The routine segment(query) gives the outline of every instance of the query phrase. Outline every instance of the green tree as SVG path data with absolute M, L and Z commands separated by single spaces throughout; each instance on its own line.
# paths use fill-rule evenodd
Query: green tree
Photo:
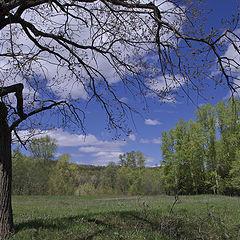
M 32 139 L 29 145 L 29 149 L 32 157 L 35 161 L 43 162 L 45 165 L 47 161 L 50 161 L 55 159 L 55 154 L 57 149 L 56 140 L 49 137 L 50 136 L 46 136 L 41 138 L 36 138 Z
M 196 116 L 196 121 L 191 120 L 187 122 L 181 119 L 171 130 L 162 132 L 162 143 L 161 147 L 163 159 L 162 161 L 163 169 L 162 179 L 165 187 L 166 193 L 171 194 L 177 193 L 186 194 L 197 194 L 207 192 L 233 194 L 240 193 L 237 185 L 239 181 L 238 174 L 240 135 L 240 104 L 239 100 L 235 99 L 232 101 L 221 101 L 214 107 L 209 104 L 203 105 L 195 112 Z
M 197 121 L 201 126 L 203 132 L 205 149 L 206 163 L 208 174 L 210 178 L 210 184 L 212 187 L 213 192 L 218 194 L 219 192 L 220 184 L 219 186 L 220 181 L 219 166 L 217 157 L 216 146 L 216 122 L 217 118 L 216 117 L 215 108 L 209 104 L 205 105 L 203 105 L 195 112 L 196 114 Z
M 116 188 L 118 192 L 123 193 L 125 194 L 130 192 L 130 188 L 133 184 L 136 178 L 135 175 L 136 175 L 135 168 L 127 166 L 122 166 L 118 169 L 116 179 Z
M 205 179 L 204 166 L 204 156 L 205 158 L 204 144 L 202 130 L 200 124 L 195 122 L 191 120 L 187 122 L 182 119 L 178 122 L 177 122 L 174 128 L 169 130 L 169 132 L 164 131 L 162 134 L 162 143 L 161 147 L 163 159 L 162 161 L 163 167 L 163 177 L 162 177 L 167 194 L 195 194 L 204 192 Z
M 232 166 L 230 170 L 230 179 L 227 179 L 230 181 L 226 184 L 230 185 L 230 186 L 232 189 L 231 193 L 240 195 L 240 151 L 239 149 L 236 153 L 236 158 L 233 162 Z
M 175 159 L 176 158 L 175 153 L 176 153 L 175 146 L 175 133 L 174 129 L 170 129 L 167 133 L 167 131 L 163 131 L 162 134 L 162 142 L 161 147 L 162 155 L 163 161 L 162 159 L 163 171 L 163 180 L 166 194 L 171 194 L 177 191 L 177 181 L 178 183 L 177 174 L 177 165 Z
M 240 111 L 240 105 L 239 101 L 236 99 L 233 101 L 229 101 L 225 102 L 223 101 L 219 102 L 216 106 L 216 110 L 218 119 L 218 127 L 220 134 L 220 138 L 222 151 L 220 156 L 222 156 L 221 161 L 224 166 L 225 172 L 226 173 L 222 172 L 223 176 L 228 174 L 230 167 L 231 169 L 232 162 L 235 159 L 236 153 L 239 147 L 240 141 L 240 135 L 239 131 L 240 127 L 239 123 Z
M 189 153 L 189 166 L 191 178 L 192 186 L 192 192 L 190 193 L 199 194 L 204 193 L 206 189 L 205 188 L 205 178 L 206 180 L 205 171 L 205 156 L 204 141 L 204 137 L 201 126 L 202 125 L 197 122 L 192 121 L 194 120 L 190 120 L 189 125 L 188 134 L 189 140 L 185 148 Z
M 137 165 L 136 160 L 136 155 L 135 151 L 131 151 L 131 152 L 124 153 L 122 156 L 121 154 L 119 155 L 120 161 L 120 165 L 123 166 L 128 166 L 135 167 Z
M 16 148 L 13 152 L 12 164 L 13 170 L 13 177 L 12 188 L 13 194 L 22 195 L 29 195 L 33 193 L 34 191 L 34 186 L 35 164 L 33 160 L 25 155 L 21 153 L 20 149 Z
M 138 151 L 135 153 L 136 157 L 136 165 L 139 167 L 144 167 L 145 166 L 146 158 L 141 151 Z
M 161 167 L 156 167 L 152 168 L 145 168 L 142 174 L 141 192 L 141 194 L 146 195 L 164 194 L 165 192 L 165 187 L 163 181 L 163 168 Z
M 120 166 L 122 166 L 137 167 L 135 166 L 144 167 L 145 165 L 145 163 L 146 159 L 142 152 L 138 151 L 137 152 L 133 151 L 125 153 L 122 156 L 121 154 L 119 155 L 120 161 Z
M 231 182 L 234 181 L 231 177 L 236 176 L 233 172 L 232 168 L 236 169 L 236 165 L 238 161 L 238 151 L 240 143 L 240 125 L 239 121 L 240 115 L 240 104 L 239 100 L 235 99 L 232 101 L 223 101 L 219 102 L 216 106 L 216 111 L 218 119 L 218 129 L 220 134 L 220 138 L 218 142 L 218 167 L 222 182 L 221 191 L 229 194 L 233 194 L 234 190 Z
M 116 179 L 118 167 L 114 162 L 110 162 L 107 167 L 103 170 L 101 177 L 102 184 L 104 187 L 109 189 L 113 191 L 115 189 L 116 185 Z
M 33 182 L 35 186 L 35 190 L 32 192 L 35 194 L 47 194 L 48 190 L 48 186 L 49 176 L 53 166 L 55 165 L 55 154 L 57 149 L 56 140 L 51 138 L 48 136 L 45 137 L 32 139 L 30 143 L 29 144 L 30 156 L 34 162 L 35 173 L 32 179 L 32 183 Z
M 13 151 L 12 168 L 13 166 L 13 175 L 12 190 L 14 194 L 35 195 L 42 195 L 47 194 L 47 186 L 49 175 L 52 165 L 48 165 L 47 167 L 42 164 L 39 164 L 39 162 L 34 161 L 32 157 L 29 157 L 25 155 L 20 152 L 19 148 L 18 148 Z M 48 171 L 45 170 L 47 169 Z
M 49 177 L 48 186 L 48 190 L 50 194 L 61 195 L 73 195 L 76 187 L 77 175 L 78 177 L 77 165 L 74 163 L 70 163 L 70 155 L 68 154 L 64 154 L 59 157 L 59 158 L 55 166 L 52 170 Z
M 193 164 L 192 159 L 192 152 L 190 146 L 192 132 L 192 128 L 190 128 L 190 123 L 185 121 L 181 118 L 180 121 L 176 123 L 175 128 L 175 160 L 176 164 L 177 184 L 177 193 L 185 194 L 189 193 L 193 193 L 193 189 L 194 181 L 192 168 Z

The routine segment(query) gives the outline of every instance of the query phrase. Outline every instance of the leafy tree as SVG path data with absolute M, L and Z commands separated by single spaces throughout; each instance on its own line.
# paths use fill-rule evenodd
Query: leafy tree
M 50 194 L 61 195 L 73 195 L 76 187 L 76 180 L 78 175 L 77 166 L 75 163 L 69 163 L 70 159 L 70 155 L 68 154 L 64 154 L 59 157 L 59 158 L 49 177 L 48 187 L 49 191 Z
M 177 178 L 177 190 L 175 194 L 181 193 L 185 194 L 188 191 L 192 191 L 188 188 L 190 187 L 191 189 L 191 181 L 190 174 L 191 176 L 189 165 L 189 155 L 187 150 L 188 140 L 187 132 L 188 130 L 188 123 L 182 119 L 180 119 L 180 121 L 176 123 L 175 130 L 175 147 L 176 151 L 175 156 L 175 161 L 177 166 L 176 170 Z
M 209 173 L 212 177 L 212 180 L 215 182 L 211 184 L 214 185 L 213 192 L 218 194 L 219 192 L 219 172 L 217 159 L 216 152 L 216 115 L 214 107 L 209 104 L 205 105 L 202 105 L 198 111 L 196 111 L 197 123 L 198 121 L 201 125 L 204 136 L 205 146 L 206 162 Z
M 227 184 L 231 186 L 232 189 L 233 187 L 233 193 L 240 195 L 240 151 L 238 150 L 236 154 L 236 158 L 233 162 L 232 167 L 230 171 L 230 176 L 231 178 L 227 180 L 230 180 Z
M 219 165 L 222 177 L 223 177 L 227 176 L 232 165 L 232 162 L 235 160 L 237 151 L 239 147 L 240 141 L 240 136 L 239 131 L 240 127 L 239 123 L 240 111 L 240 105 L 239 101 L 236 99 L 233 101 L 229 101 L 225 102 L 223 101 L 219 102 L 216 106 L 216 111 L 218 119 L 218 128 L 220 133 L 220 137 L 219 146 L 221 153 L 219 156 L 221 160 L 221 165 Z
M 136 178 L 135 177 L 135 168 L 127 166 L 123 166 L 118 169 L 116 179 L 116 183 L 117 191 L 125 194 L 130 192 L 130 188 L 131 186 L 134 182 Z
M 49 174 L 51 170 L 55 163 L 55 162 L 51 161 L 44 164 L 41 162 L 37 162 L 31 157 L 25 155 L 20 152 L 19 147 L 13 151 L 13 160 L 12 164 L 13 170 L 13 181 L 12 190 L 14 194 L 35 195 L 43 195 L 48 193 L 48 186 Z
M 204 137 L 202 131 L 201 125 L 197 122 L 191 120 L 189 121 L 188 138 L 188 142 L 185 148 L 189 153 L 188 158 L 189 156 L 189 168 L 191 177 L 192 189 L 191 193 L 194 194 L 200 194 L 205 192 L 205 166 L 204 168 L 205 162 L 205 156 L 204 141 Z
M 177 176 L 177 166 L 175 160 L 175 152 L 176 154 L 175 145 L 175 134 L 174 129 L 170 129 L 169 132 L 165 131 L 162 132 L 162 145 L 161 143 L 162 159 L 163 157 L 162 163 L 164 167 L 163 174 L 164 172 L 163 180 L 166 194 L 170 194 L 177 191 L 177 181 L 178 183 Z
M 238 178 L 239 150 L 240 138 L 239 134 L 240 126 L 240 103 L 236 98 L 232 101 L 221 101 L 214 107 L 209 104 L 201 106 L 196 113 L 196 121 L 191 120 L 187 122 L 181 120 L 176 123 L 175 127 L 162 133 L 162 144 L 161 146 L 163 158 L 163 180 L 165 189 L 168 194 L 178 193 L 187 194 L 194 194 L 207 192 L 233 194 L 240 193 L 237 185 L 239 180 Z
M 116 177 L 118 168 L 114 162 L 110 162 L 107 167 L 103 170 L 101 177 L 101 179 L 103 186 L 111 189 L 111 190 L 115 189 L 116 185 Z
M 146 166 L 145 165 L 146 159 L 142 152 L 141 151 L 137 151 L 136 154 L 136 162 L 137 166 L 142 167 Z
M 218 169 L 221 179 L 221 189 L 222 193 L 233 194 L 238 192 L 235 184 L 231 183 L 235 181 L 232 177 L 235 178 L 234 169 L 236 170 L 236 165 L 238 161 L 238 152 L 240 141 L 240 137 L 239 133 L 240 127 L 239 123 L 240 113 L 240 104 L 238 99 L 234 99 L 233 101 L 223 101 L 219 102 L 216 106 L 216 112 L 218 119 L 218 129 L 220 134 L 220 138 L 218 142 L 217 148 L 218 154 Z M 235 186 L 233 189 L 233 185 Z
M 141 192 L 141 194 L 146 195 L 164 194 L 165 192 L 165 188 L 163 182 L 163 169 L 159 167 L 156 167 L 152 168 L 145 168 L 142 174 Z
M 8 238 L 14 233 L 11 203 L 11 132 L 19 129 L 39 127 L 43 119 L 39 113 L 43 114 L 47 110 L 51 111 L 47 116 L 56 114 L 60 122 L 50 121 L 46 123 L 46 128 L 61 125 L 68 126 L 73 123 L 83 131 L 84 107 L 83 99 L 97 102 L 105 111 L 109 127 L 126 131 L 125 123 L 127 112 L 134 109 L 122 101 L 118 90 L 112 85 L 121 80 L 122 86 L 135 96 L 143 97 L 153 95 L 162 100 L 171 98 L 171 92 L 188 81 L 187 87 L 199 90 L 201 79 L 205 79 L 212 64 L 212 60 L 215 56 L 226 83 L 231 89 L 235 89 L 236 75 L 232 73 L 232 66 L 238 69 L 239 63 L 232 58 L 223 54 L 228 48 L 238 49 L 238 36 L 231 26 L 226 27 L 226 32 L 212 30 L 204 34 L 198 12 L 191 1 L 183 1 L 185 8 L 178 2 L 168 2 L 148 3 L 144 1 L 100 0 L 58 1 L 38 0 L 32 1 L 12 0 L 0 0 L 0 38 L 1 46 L 0 55 L 1 69 L 0 133 L 1 178 L 0 183 L 0 238 Z M 165 84 L 163 88 L 159 89 L 159 82 L 155 79 L 163 79 Z M 8 97 L 9 93 L 15 93 L 17 100 Z M 220 83 L 224 80 L 219 78 L 216 82 Z M 26 89 L 22 95 L 24 85 Z M 235 51 L 238 56 L 240 51 Z
M 87 182 L 82 185 L 79 185 L 76 190 L 75 193 L 75 195 L 80 196 L 86 196 L 93 195 L 97 193 L 96 189 L 92 183 L 91 182 Z
M 31 155 L 35 161 L 43 162 L 44 164 L 48 161 L 56 159 L 55 158 L 54 154 L 55 154 L 57 149 L 56 140 L 51 138 L 48 136 L 45 137 L 32 139 L 29 145 L 29 148 Z
M 55 158 L 56 148 L 57 150 L 56 140 L 51 138 L 48 136 L 40 138 L 33 138 L 29 144 L 30 156 L 31 157 L 33 162 L 34 162 L 34 168 L 36 168 L 31 171 L 35 171 L 32 180 L 33 186 L 35 186 L 35 190 L 32 190 L 32 194 L 47 194 L 48 190 L 48 186 L 49 176 L 51 171 L 55 164 L 54 160 Z
M 21 153 L 19 148 L 15 148 L 13 152 L 12 166 L 13 168 L 13 177 L 12 190 L 13 194 L 22 195 L 29 195 L 33 193 L 34 183 L 33 179 L 37 171 L 33 171 L 37 169 L 35 169 L 34 164 L 35 164 L 33 160 L 25 155 Z
M 174 128 L 170 129 L 168 133 L 166 131 L 162 133 L 162 143 L 161 148 L 163 156 L 163 180 L 166 191 L 166 193 L 171 194 L 193 194 L 200 193 L 204 192 L 205 179 L 204 166 L 205 155 L 204 146 L 203 136 L 201 126 L 200 124 L 192 121 L 187 122 L 182 119 L 178 122 L 177 122 Z
M 121 154 L 119 155 L 120 161 L 120 166 L 128 166 L 135 167 L 136 165 L 135 151 L 131 151 L 131 152 L 124 153 L 122 156 Z
M 146 159 L 143 154 L 143 153 L 139 151 L 135 152 L 136 151 L 132 151 L 130 152 L 124 153 L 122 156 L 121 154 L 119 155 L 120 161 L 120 165 L 122 166 L 137 167 L 135 166 L 144 167 L 145 165 L 145 163 Z

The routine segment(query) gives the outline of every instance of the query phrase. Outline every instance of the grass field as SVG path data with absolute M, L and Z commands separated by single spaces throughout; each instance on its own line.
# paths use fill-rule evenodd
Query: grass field
M 50 239 L 61 239 L 65 240 L 69 239 L 121 239 L 125 240 L 132 239 L 136 240 L 167 239 L 218 239 L 222 240 L 227 239 L 240 240 L 240 198 L 233 197 L 206 195 L 199 196 L 180 196 L 179 199 L 172 209 L 174 201 L 174 197 L 164 196 L 142 197 L 124 196 L 114 197 L 110 196 L 84 197 L 48 196 L 14 196 L 13 201 L 14 219 L 15 223 L 16 233 L 12 239 L 26 240 L 29 239 L 37 239 L 41 240 Z

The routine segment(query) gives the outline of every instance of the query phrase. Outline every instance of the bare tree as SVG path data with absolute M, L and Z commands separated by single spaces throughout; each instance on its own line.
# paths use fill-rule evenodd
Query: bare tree
M 146 98 L 155 96 L 163 101 L 168 101 L 173 99 L 179 87 L 189 96 L 189 90 L 195 90 L 201 95 L 202 80 L 213 80 L 216 84 L 225 83 L 234 92 L 238 87 L 240 58 L 239 44 L 240 40 L 238 18 L 229 25 L 224 32 L 212 31 L 208 33 L 203 32 L 196 5 L 199 1 L 194 2 L 181 0 L 171 1 L 158 0 L 151 2 L 143 0 L 23 0 L 0 0 L 0 94 L 1 98 L 0 109 L 0 238 L 7 238 L 13 234 L 13 225 L 11 203 L 11 131 L 15 132 L 22 127 L 33 127 L 32 123 L 41 123 L 39 115 L 47 110 L 52 111 L 61 116 L 64 124 L 74 123 L 83 130 L 84 111 L 86 103 L 94 101 L 98 102 L 105 112 L 110 127 L 125 130 L 124 117 L 136 109 L 122 101 L 119 89 L 119 85 L 137 97 L 142 98 L 144 103 Z M 11 93 L 15 93 L 16 97 L 12 97 Z

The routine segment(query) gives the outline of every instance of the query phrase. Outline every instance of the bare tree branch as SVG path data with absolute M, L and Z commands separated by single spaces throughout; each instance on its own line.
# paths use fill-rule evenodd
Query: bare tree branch
M 70 114 L 74 115 L 73 120 L 79 123 L 82 129 L 82 120 L 73 109 L 83 109 L 83 105 L 79 104 L 80 100 L 73 101 L 71 97 L 74 88 L 84 89 L 85 103 L 95 101 L 99 103 L 105 111 L 109 124 L 114 128 L 121 128 L 121 122 L 119 117 L 123 119 L 131 112 L 140 112 L 129 104 L 124 102 L 115 87 L 115 81 L 134 96 L 140 96 L 146 107 L 149 96 L 154 96 L 163 101 L 169 101 L 179 90 L 193 102 L 192 91 L 196 91 L 202 98 L 202 81 L 207 78 L 213 81 L 214 77 L 211 73 L 213 65 L 217 66 L 216 72 L 222 74 L 229 89 L 233 92 L 238 90 L 239 85 L 237 81 L 240 77 L 233 71 L 240 66 L 238 58 L 240 56 L 239 45 L 238 21 L 234 22 L 233 26 L 220 35 L 217 30 L 205 34 L 197 30 L 194 21 L 198 20 L 192 11 L 196 4 L 188 1 L 187 6 L 181 5 L 174 1 L 161 1 L 158 6 L 152 2 L 123 0 L 77 0 L 73 1 L 63 0 L 59 1 L 37 0 L 11 0 L 0 2 L 0 29 L 3 34 L 0 40 L 3 46 L 0 50 L 0 58 L 8 59 L 5 65 L 0 65 L 0 71 L 2 86 L 10 85 L 8 80 L 13 76 L 17 76 L 22 79 L 25 87 L 30 87 L 32 98 L 28 111 L 34 114 L 34 101 L 39 106 L 44 105 L 43 111 L 53 104 L 51 108 L 55 106 L 63 106 L 62 98 Z M 18 101 L 18 108 L 16 112 L 11 108 L 13 113 L 9 115 L 14 128 L 30 115 L 24 116 L 21 96 L 16 93 Z M 238 57 L 226 56 L 224 54 L 230 45 Z M 26 45 L 17 41 L 18 36 L 27 41 Z M 58 92 L 65 92 L 64 86 L 68 88 L 68 93 L 64 95 Z M 49 106 L 45 105 L 47 101 L 54 101 Z M 184 27 L 188 25 L 192 26 L 190 30 Z M 22 120 L 16 119 L 16 114 L 20 116 Z M 10 27 L 10 35 L 6 33 Z M 65 111 L 58 111 L 64 115 Z M 214 80 L 219 82 L 223 80 Z

